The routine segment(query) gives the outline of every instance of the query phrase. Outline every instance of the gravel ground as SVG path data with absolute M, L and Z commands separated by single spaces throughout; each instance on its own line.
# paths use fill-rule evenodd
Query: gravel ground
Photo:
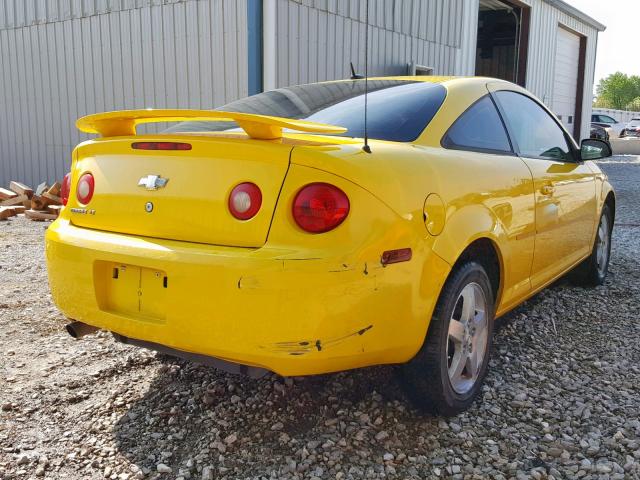
M 638 251 L 640 244 L 640 157 L 615 157 L 602 164 L 618 190 L 618 211 L 610 276 L 604 287 L 586 291 L 561 281 L 527 302 L 499 323 L 492 362 L 481 400 L 469 412 L 449 420 L 422 415 L 412 408 L 395 380 L 393 367 L 381 367 L 330 375 L 285 380 L 274 375 L 256 381 L 115 343 L 107 333 L 75 341 L 61 331 L 65 321 L 51 302 L 47 288 L 42 239 L 45 225 L 16 218 L 0 225 L 0 478 L 111 479 L 328 478 L 454 478 L 458 479 L 545 478 L 640 478 L 640 299 Z

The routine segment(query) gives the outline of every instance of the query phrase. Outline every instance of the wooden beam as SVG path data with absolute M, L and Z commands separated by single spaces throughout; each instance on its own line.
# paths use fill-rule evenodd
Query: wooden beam
M 47 199 L 43 197 L 37 195 L 33 195 L 31 199 L 31 209 L 34 210 L 45 210 L 47 206 L 49 203 Z
M 62 205 L 50 205 L 47 207 L 47 211 L 52 214 L 54 214 L 57 216 L 59 216 L 60 211 L 64 208 Z
M 62 199 L 58 196 L 55 195 L 48 192 L 44 192 L 41 197 L 47 199 L 48 203 L 50 204 L 61 205 L 62 203 Z
M 26 210 L 25 212 L 25 216 L 30 219 L 33 220 L 54 220 L 58 217 L 57 216 L 56 214 L 52 214 L 45 211 L 30 210 Z
M 40 196 L 47 191 L 48 191 L 49 187 L 47 183 L 46 182 L 42 182 L 44 183 L 39 184 L 36 189 L 35 191 L 35 195 Z
M 61 183 L 59 182 L 55 182 L 48 190 L 46 193 L 47 193 L 54 196 L 59 196 L 61 191 Z
M 25 205 L 16 205 L 9 207 L 9 208 L 13 209 L 16 214 L 24 214 L 24 213 L 26 210 L 27 209 L 23 206 Z
M 19 182 L 14 181 L 10 181 L 10 189 L 16 193 L 20 195 L 25 195 L 30 199 L 34 192 L 31 188 Z
M 4 220 L 8 219 L 8 218 L 16 215 L 16 213 L 12 207 L 0 207 L 0 220 Z
M 0 187 L 0 200 L 4 200 L 15 197 L 19 194 L 13 191 Z
M 22 194 L 15 196 L 15 197 L 0 201 L 0 206 L 10 206 L 22 204 L 29 201 L 29 199 L 26 195 Z

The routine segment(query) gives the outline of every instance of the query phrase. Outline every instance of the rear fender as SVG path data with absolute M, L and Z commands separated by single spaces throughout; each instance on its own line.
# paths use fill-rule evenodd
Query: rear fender
M 359 313 L 342 320 L 334 313 L 320 315 L 329 319 L 336 330 L 329 333 L 336 338 L 371 324 L 373 331 L 384 331 L 378 338 L 385 348 L 394 351 L 394 362 L 407 361 L 418 351 L 425 336 L 435 303 L 450 266 L 431 250 L 433 238 L 427 235 L 421 215 L 401 216 L 365 189 L 346 179 L 313 167 L 291 164 L 280 195 L 266 247 L 278 249 L 282 253 L 279 257 L 291 275 L 295 275 L 295 284 L 305 286 L 307 295 L 324 295 L 329 291 L 333 292 L 331 303 L 323 302 L 324 308 L 334 311 L 350 311 L 355 308 Z M 326 182 L 344 190 L 350 201 L 350 212 L 344 222 L 333 230 L 322 234 L 309 234 L 298 227 L 292 215 L 292 203 L 297 192 L 307 184 L 313 182 Z M 409 261 L 383 266 L 380 258 L 384 251 L 411 247 L 413 256 Z M 278 280 L 257 274 L 251 280 L 262 289 Z M 307 305 L 300 303 L 299 310 L 308 314 Z M 373 348 L 383 348 L 382 344 Z
M 501 290 L 496 295 L 496 307 L 500 304 L 503 285 L 509 285 L 508 271 L 504 268 L 505 260 L 509 255 L 509 246 L 505 229 L 501 222 L 491 210 L 483 205 L 477 204 L 463 207 L 448 217 L 443 232 L 434 239 L 433 251 L 445 261 L 453 266 L 461 256 L 467 247 L 477 240 L 484 238 L 489 239 L 496 248 L 500 265 Z

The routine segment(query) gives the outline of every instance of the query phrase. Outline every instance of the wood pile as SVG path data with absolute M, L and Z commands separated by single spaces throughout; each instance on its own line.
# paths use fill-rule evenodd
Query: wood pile
M 0 220 L 5 220 L 10 217 L 20 214 L 24 214 L 28 218 L 35 221 L 54 220 L 58 217 L 59 213 L 62 208 L 62 200 L 60 197 L 61 187 L 61 183 L 57 182 L 50 186 L 45 182 L 41 183 L 35 190 L 17 181 L 11 181 L 8 188 L 4 188 L 0 187 Z

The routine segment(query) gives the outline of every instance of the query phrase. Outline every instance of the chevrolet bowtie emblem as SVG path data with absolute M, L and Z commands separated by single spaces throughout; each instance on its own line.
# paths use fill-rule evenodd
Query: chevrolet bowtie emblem
M 157 175 L 149 175 L 142 177 L 139 181 L 138 186 L 144 187 L 148 190 L 156 190 L 165 187 L 169 180 L 169 179 L 165 178 L 161 178 L 161 176 Z

